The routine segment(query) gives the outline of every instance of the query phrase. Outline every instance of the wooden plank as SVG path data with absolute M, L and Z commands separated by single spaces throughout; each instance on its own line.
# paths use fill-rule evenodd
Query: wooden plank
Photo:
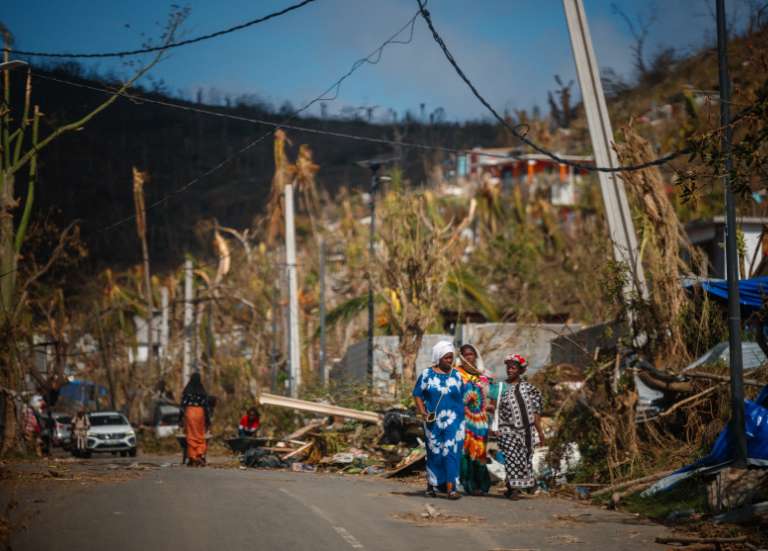
M 354 419 L 374 423 L 378 423 L 383 419 L 381 415 L 375 412 L 365 411 L 346 408 L 313 402 L 266 393 L 262 393 L 259 398 L 259 402 L 263 405 L 271 405 L 315 413 L 323 415 L 336 416 Z
M 287 436 L 286 440 L 300 439 L 304 436 L 316 429 L 323 426 L 324 422 L 321 420 L 314 420 L 309 423 L 303 427 L 295 431 Z
M 406 463 L 395 469 L 384 474 L 384 478 L 389 478 L 400 474 L 415 466 L 419 462 L 426 458 L 426 453 L 425 451 L 418 454 L 413 457 Z
M 284 460 L 286 460 L 299 455 L 305 452 L 311 448 L 314 444 L 314 442 L 310 442 L 305 444 L 298 449 L 293 451 L 282 458 Z

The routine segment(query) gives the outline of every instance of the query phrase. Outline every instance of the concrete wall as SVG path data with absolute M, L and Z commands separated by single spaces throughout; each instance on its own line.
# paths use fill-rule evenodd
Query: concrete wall
M 504 357 L 510 353 L 516 353 L 525 357 L 529 364 L 528 375 L 532 374 L 552 362 L 550 355 L 552 341 L 564 334 L 569 334 L 580 329 L 580 325 L 556 324 L 486 323 L 488 324 L 467 324 L 462 327 L 462 343 L 470 343 L 477 346 L 484 360 L 486 372 L 494 377 L 505 377 Z
M 466 324 L 461 327 L 461 342 L 474 344 L 479 349 L 484 361 L 487 373 L 495 377 L 506 376 L 503 360 L 507 353 L 517 353 L 527 357 L 529 364 L 529 375 L 552 362 L 551 355 L 551 343 L 562 335 L 569 335 L 581 329 L 579 325 L 549 324 L 488 323 L 490 324 Z M 371 379 L 374 390 L 383 395 L 393 395 L 395 388 L 395 380 L 391 374 L 402 374 L 402 363 L 398 349 L 398 337 L 390 336 L 377 336 L 374 340 L 374 367 Z M 330 378 L 335 381 L 356 382 L 362 384 L 368 382 L 367 365 L 367 340 L 362 340 L 349 347 L 343 358 L 331 371 Z M 431 364 L 431 349 L 438 341 L 445 340 L 454 341 L 453 335 L 438 334 L 436 335 L 425 335 L 416 359 L 416 374 Z

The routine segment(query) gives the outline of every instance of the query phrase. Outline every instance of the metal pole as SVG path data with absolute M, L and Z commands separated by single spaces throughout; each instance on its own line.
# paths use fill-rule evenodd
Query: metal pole
M 298 392 L 301 381 L 299 321 L 297 272 L 296 271 L 296 251 L 295 242 L 293 185 L 290 183 L 285 186 L 284 193 L 285 217 L 286 257 L 286 264 L 288 279 L 289 301 L 289 351 L 290 373 L 290 393 L 293 398 L 298 397 Z
M 378 184 L 378 178 L 377 174 L 379 167 L 378 165 L 371 165 L 372 175 L 370 185 L 370 224 L 369 247 L 368 272 L 368 331 L 367 354 L 367 372 L 369 381 L 373 378 L 374 332 L 374 317 L 375 313 L 374 304 L 373 279 L 373 270 L 372 266 L 375 252 L 374 248 L 375 242 L 375 196 Z
M 160 339 L 160 362 L 161 366 L 160 371 L 164 376 L 166 360 L 168 355 L 170 315 L 170 304 L 169 291 L 167 287 L 164 285 L 161 289 L 161 316 Z
M 182 387 L 187 383 L 191 375 L 193 368 L 193 349 L 194 327 L 194 308 L 193 263 L 191 259 L 186 259 L 184 269 L 185 274 L 184 297 L 184 325 L 183 360 Z
M 616 167 L 620 166 L 617 156 L 611 145 L 613 134 L 599 73 L 599 68 L 593 48 L 582 0 L 563 0 L 564 8 L 580 87 L 582 94 L 596 165 Z M 625 303 L 629 304 L 634 294 L 639 292 L 642 297 L 647 297 L 647 288 L 638 252 L 637 238 L 623 183 L 616 173 L 600 172 L 598 175 L 615 259 L 625 264 L 633 277 L 626 283 L 624 290 Z
M 272 340 L 270 356 L 271 366 L 271 388 L 272 392 L 276 392 L 277 384 L 278 360 L 277 340 L 278 338 L 277 317 L 277 311 L 279 307 L 280 285 L 279 286 L 280 278 L 277 279 L 275 286 L 271 311 L 271 326 Z
M 744 401 L 740 305 L 738 281 L 738 251 L 737 246 L 735 200 L 732 188 L 733 184 L 731 177 L 732 165 L 731 150 L 732 130 L 730 126 L 730 103 L 731 95 L 727 56 L 727 32 L 724 0 L 717 0 L 716 4 L 720 102 L 720 122 L 723 132 L 721 148 L 725 161 L 724 185 L 726 209 L 726 259 L 728 294 L 728 322 L 729 336 L 731 400 L 732 404 L 731 424 L 732 444 L 734 451 L 734 467 L 746 468 L 747 448 L 744 419 Z
M 324 386 L 327 382 L 326 369 L 326 327 L 325 292 L 325 248 L 322 236 L 319 241 L 320 254 L 319 275 L 319 279 L 320 291 L 319 295 L 320 325 L 320 340 L 319 363 L 319 369 L 320 381 Z

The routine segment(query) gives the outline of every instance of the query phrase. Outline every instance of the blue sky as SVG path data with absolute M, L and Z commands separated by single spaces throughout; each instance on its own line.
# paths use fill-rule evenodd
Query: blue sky
M 198 89 L 216 89 L 219 95 L 255 94 L 277 106 L 287 100 L 296 106 L 318 94 L 346 71 L 354 61 L 370 52 L 406 22 L 416 10 L 416 0 L 320 0 L 284 17 L 220 38 L 175 50 L 151 75 L 164 81 L 171 92 L 192 98 Z M 554 88 L 553 75 L 558 74 L 567 79 L 576 78 L 561 0 L 431 0 L 429 7 L 434 20 L 457 59 L 485 95 L 499 109 L 529 108 L 534 104 L 546 107 L 546 91 Z M 156 38 L 171 9 L 171 3 L 155 0 L 4 0 L 0 20 L 14 33 L 18 49 L 52 51 L 100 51 L 138 48 L 147 36 Z M 485 117 L 485 112 L 459 81 L 432 40 L 424 23 L 419 19 L 412 44 L 388 46 L 380 63 L 363 67 L 344 83 L 337 100 L 328 104 L 328 114 L 338 114 L 344 106 L 381 106 L 376 113 L 383 116 L 387 108 L 418 113 L 420 104 L 425 102 L 427 112 L 442 106 L 450 120 Z M 647 17 L 655 7 L 657 21 L 651 29 L 647 47 L 649 54 L 663 45 L 689 51 L 714 42 L 714 23 L 710 10 L 715 0 L 614 0 L 628 15 L 642 14 Z M 611 0 L 584 0 L 600 67 L 609 67 L 626 76 L 632 73 L 631 36 L 624 21 L 612 11 Z M 188 1 L 191 12 L 183 28 L 184 38 L 215 31 L 287 6 L 295 0 Z M 130 72 L 123 60 L 100 60 L 86 66 L 126 75 Z M 742 0 L 726 0 L 734 21 L 746 12 Z

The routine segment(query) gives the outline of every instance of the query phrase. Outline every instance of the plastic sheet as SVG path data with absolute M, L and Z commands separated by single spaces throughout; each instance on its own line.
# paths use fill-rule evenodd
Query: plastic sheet
M 669 489 L 678 483 L 697 474 L 711 474 L 730 464 L 733 460 L 734 452 L 731 440 L 731 431 L 730 426 L 726 426 L 716 440 L 709 455 L 694 463 L 682 468 L 657 482 L 641 494 L 644 498 Z M 768 384 L 762 388 L 755 401 L 745 400 L 745 426 L 747 441 L 747 460 L 749 465 L 768 467 Z

